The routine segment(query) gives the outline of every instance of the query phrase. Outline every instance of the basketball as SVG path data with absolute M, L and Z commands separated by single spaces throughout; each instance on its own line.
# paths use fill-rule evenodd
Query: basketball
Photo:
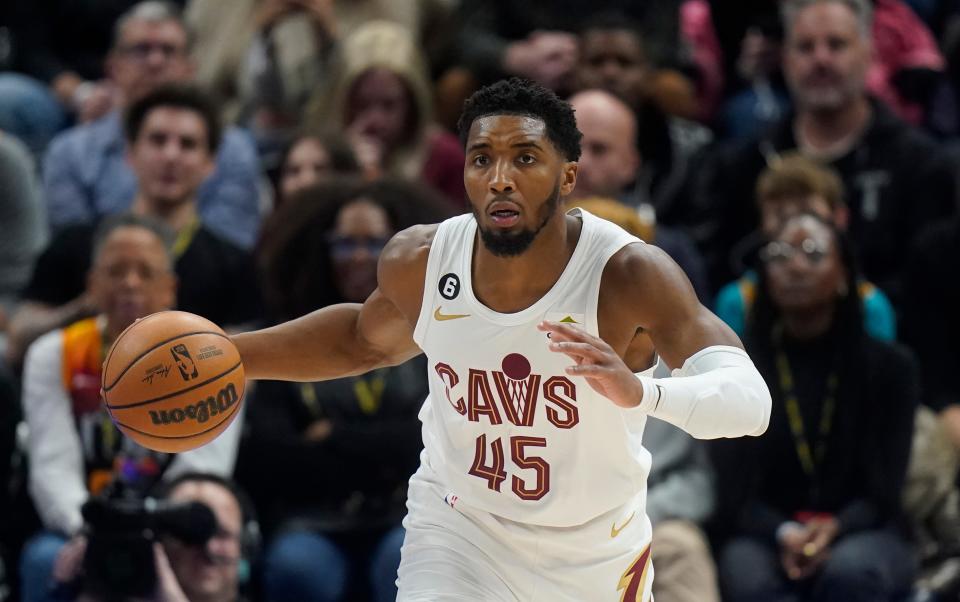
M 244 371 L 238 351 L 232 342 L 218 326 L 203 317 L 181 311 L 162 311 L 137 320 L 119 335 L 107 353 L 102 372 L 102 387 L 105 406 L 118 429 L 144 447 L 157 451 L 171 453 L 187 451 L 210 442 L 227 428 L 239 412 L 244 389 Z

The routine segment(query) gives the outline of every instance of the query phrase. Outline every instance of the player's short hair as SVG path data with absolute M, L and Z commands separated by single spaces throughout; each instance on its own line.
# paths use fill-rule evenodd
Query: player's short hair
M 845 206 L 843 195 L 844 188 L 842 182 L 834 170 L 796 152 L 792 152 L 783 155 L 771 163 L 759 176 L 756 184 L 755 197 L 758 205 L 790 200 L 804 200 L 814 196 L 822 197 L 827 203 L 832 211 Z
M 580 142 L 582 135 L 577 128 L 574 112 L 569 103 L 561 99 L 552 91 L 529 80 L 514 77 L 507 80 L 502 80 L 478 90 L 465 102 L 463 112 L 458 122 L 458 129 L 461 142 L 465 148 L 471 126 L 476 119 L 493 115 L 515 115 L 529 117 L 544 121 L 548 138 L 569 162 L 579 160 L 581 152 Z
M 132 104 L 127 111 L 124 124 L 125 134 L 128 144 L 134 143 L 138 137 L 149 113 L 156 108 L 164 107 L 188 110 L 198 114 L 206 125 L 207 145 L 210 154 L 215 154 L 220 143 L 221 135 L 221 126 L 217 109 L 212 99 L 199 88 L 189 84 L 164 84 Z
M 157 237 L 163 245 L 168 261 L 168 268 L 173 269 L 174 263 L 174 249 L 176 237 L 172 229 L 164 223 L 155 218 L 129 213 L 122 213 L 106 217 L 97 227 L 94 234 L 91 259 L 94 264 L 101 252 L 105 243 L 112 233 L 121 228 L 138 228 L 149 231 Z
M 843 5 L 853 13 L 857 20 L 860 33 L 867 38 L 871 38 L 873 18 L 873 9 L 870 0 L 787 0 L 780 5 L 781 22 L 785 33 L 790 33 L 792 25 L 798 13 L 812 5 L 830 3 Z

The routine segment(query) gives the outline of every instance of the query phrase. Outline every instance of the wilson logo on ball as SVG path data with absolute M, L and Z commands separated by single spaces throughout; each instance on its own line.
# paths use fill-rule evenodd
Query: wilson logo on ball
M 198 373 L 196 365 L 185 345 L 181 343 L 176 345 L 171 348 L 171 353 L 176 363 L 183 380 L 188 381 L 197 377 Z
M 238 401 L 239 397 L 233 383 L 229 383 L 217 393 L 216 397 L 210 396 L 194 404 L 190 404 L 182 408 L 176 408 L 168 410 L 149 410 L 150 419 L 154 425 L 167 425 L 173 423 L 179 424 L 187 420 L 193 420 L 201 424 L 207 422 L 210 417 L 226 412 Z

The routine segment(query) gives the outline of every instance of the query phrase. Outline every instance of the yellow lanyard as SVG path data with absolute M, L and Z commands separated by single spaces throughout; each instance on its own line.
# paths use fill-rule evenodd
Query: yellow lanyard
M 371 374 L 369 380 L 359 376 L 354 383 L 354 391 L 358 401 L 361 410 L 366 414 L 374 414 L 379 410 L 385 386 L 385 379 L 382 371 L 378 371 Z
M 374 414 L 379 410 L 385 388 L 385 371 L 378 370 L 365 376 L 354 377 L 353 389 L 358 405 L 364 414 Z M 323 416 L 323 410 L 315 389 L 313 383 L 300 383 L 300 398 L 315 420 Z
M 823 462 L 836 408 L 836 394 L 839 380 L 838 371 L 834 368 L 828 377 L 826 394 L 823 403 L 820 420 L 818 436 L 813 453 L 806 433 L 798 399 L 795 392 L 793 376 L 785 353 L 778 347 L 776 354 L 776 360 L 781 390 L 784 395 L 789 425 L 793 436 L 797 454 L 804 472 L 812 479 L 816 476 L 818 466 Z
M 321 417 L 323 412 L 316 393 L 313 382 L 300 383 L 300 396 L 303 403 L 310 412 L 312 418 L 317 419 Z
M 200 221 L 198 217 L 194 217 L 187 225 L 178 232 L 172 250 L 173 257 L 176 261 L 184 254 L 189 247 L 200 225 Z

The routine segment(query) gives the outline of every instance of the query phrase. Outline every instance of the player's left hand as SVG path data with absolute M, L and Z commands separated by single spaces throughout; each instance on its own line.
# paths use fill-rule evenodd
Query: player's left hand
M 575 361 L 575 365 L 566 368 L 566 374 L 583 377 L 594 390 L 613 401 L 616 405 L 626 408 L 636 407 L 640 403 L 643 393 L 642 385 L 630 369 L 613 349 L 603 340 L 575 327 L 563 323 L 544 321 L 537 326 L 539 330 L 549 333 L 549 349 L 566 355 Z

